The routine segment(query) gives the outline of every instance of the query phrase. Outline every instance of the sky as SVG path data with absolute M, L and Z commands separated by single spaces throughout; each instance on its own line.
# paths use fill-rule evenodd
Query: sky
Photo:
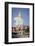
M 15 24 L 14 17 L 17 17 L 19 13 L 20 12 L 23 18 L 23 22 L 25 23 L 22 24 L 27 25 L 29 25 L 29 8 L 12 8 L 12 25 L 15 26 L 14 22 Z

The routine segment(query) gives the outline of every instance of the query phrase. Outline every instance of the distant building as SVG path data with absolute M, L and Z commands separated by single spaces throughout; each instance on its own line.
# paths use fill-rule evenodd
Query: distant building
M 23 17 L 20 12 L 19 12 L 18 16 L 14 18 L 14 21 L 16 21 L 15 24 L 16 26 L 20 27 L 20 25 L 23 25 Z

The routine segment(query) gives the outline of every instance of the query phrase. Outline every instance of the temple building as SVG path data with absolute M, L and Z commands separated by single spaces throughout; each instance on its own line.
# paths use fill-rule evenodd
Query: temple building
M 17 17 L 14 17 L 14 21 L 16 21 L 15 24 L 15 25 L 21 27 L 19 26 L 23 25 L 23 15 L 22 17 L 21 13 L 20 11 Z

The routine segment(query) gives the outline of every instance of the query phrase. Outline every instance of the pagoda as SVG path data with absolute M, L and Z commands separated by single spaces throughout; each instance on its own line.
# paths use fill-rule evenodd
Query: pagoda
M 23 25 L 23 17 L 20 11 L 18 15 L 18 16 L 14 18 L 14 20 L 15 22 L 16 20 L 15 25 L 19 27 L 22 25 Z

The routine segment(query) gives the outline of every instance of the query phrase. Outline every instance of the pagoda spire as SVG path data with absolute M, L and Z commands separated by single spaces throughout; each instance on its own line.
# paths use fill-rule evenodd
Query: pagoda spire
M 21 16 L 21 12 L 19 12 L 19 16 Z
M 22 14 L 23 13 L 19 12 L 18 16 L 22 18 L 23 18 Z

